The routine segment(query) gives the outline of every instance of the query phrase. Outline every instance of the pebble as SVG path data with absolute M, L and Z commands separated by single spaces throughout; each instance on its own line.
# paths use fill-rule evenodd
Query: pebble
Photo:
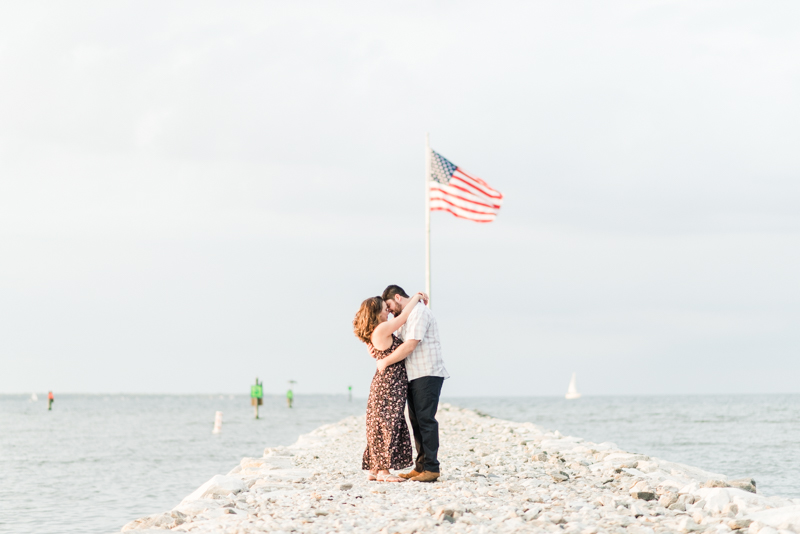
M 229 474 L 214 476 L 170 511 L 134 520 L 123 527 L 121 531 L 163 531 L 226 534 L 269 532 L 383 534 L 446 532 L 465 534 L 531 532 L 575 534 L 661 534 L 702 532 L 706 534 L 800 534 L 800 500 L 760 496 L 752 479 L 734 480 L 685 465 L 623 451 L 612 443 L 598 444 L 547 430 L 533 424 L 506 421 L 441 403 L 439 411 L 441 478 L 434 484 L 369 482 L 360 467 L 365 443 L 365 417 L 351 417 L 301 436 L 293 446 L 265 449 L 263 458 L 245 458 Z

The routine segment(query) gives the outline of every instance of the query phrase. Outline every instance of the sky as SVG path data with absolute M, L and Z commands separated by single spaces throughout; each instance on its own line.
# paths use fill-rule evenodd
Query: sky
M 429 131 L 433 149 L 506 195 L 498 219 L 483 225 L 432 213 L 432 308 L 439 324 L 447 369 L 443 396 L 563 395 L 573 371 L 583 395 L 800 393 L 800 127 L 800 4 L 794 2 L 682 1 L 460 2 L 160 2 L 4 3 L 0 13 L 0 393 L 243 393 L 257 375 L 268 393 L 282 393 L 293 379 L 295 394 L 352 392 L 365 398 L 375 365 L 352 332 L 352 319 L 361 301 L 395 283 L 412 292 L 424 289 L 424 139 Z

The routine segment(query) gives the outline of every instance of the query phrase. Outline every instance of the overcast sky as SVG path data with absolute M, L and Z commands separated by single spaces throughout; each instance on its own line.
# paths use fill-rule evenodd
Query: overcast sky
M 800 5 L 796 2 L 679 1 L 533 2 L 192 2 L 4 3 L 0 14 L 0 392 L 245 392 L 257 374 L 270 392 L 282 392 L 291 378 L 297 393 L 367 392 L 375 365 L 352 332 L 351 320 L 361 301 L 394 282 L 412 291 L 424 289 L 424 132 L 438 152 L 506 194 L 497 222 L 483 225 L 432 213 L 433 303 L 450 375 L 442 395 L 562 395 L 574 370 L 583 394 L 800 393 Z

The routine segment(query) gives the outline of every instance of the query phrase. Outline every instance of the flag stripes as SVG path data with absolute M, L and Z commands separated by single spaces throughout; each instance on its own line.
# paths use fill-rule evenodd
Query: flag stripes
M 429 181 L 430 211 L 446 211 L 457 217 L 479 222 L 492 222 L 496 217 L 502 203 L 503 195 L 492 188 L 481 179 L 470 175 L 435 152 L 431 150 L 431 165 Z

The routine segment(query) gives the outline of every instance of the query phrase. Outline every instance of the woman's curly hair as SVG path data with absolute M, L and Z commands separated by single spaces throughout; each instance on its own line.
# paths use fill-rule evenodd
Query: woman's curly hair
M 363 301 L 353 321 L 354 332 L 357 338 L 367 344 L 371 344 L 371 336 L 374 330 L 380 322 L 379 317 L 383 307 L 383 299 L 379 296 L 375 296 L 367 299 Z

